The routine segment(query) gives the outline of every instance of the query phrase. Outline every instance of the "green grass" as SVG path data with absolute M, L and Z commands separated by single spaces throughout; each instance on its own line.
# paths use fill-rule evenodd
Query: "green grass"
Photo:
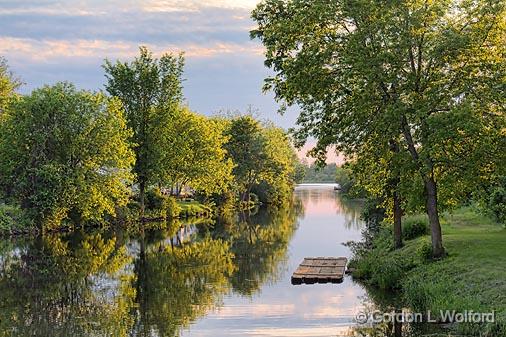
M 210 215 L 212 211 L 211 208 L 197 201 L 191 200 L 178 200 L 177 203 L 180 208 L 179 217 L 184 217 L 182 218 L 189 217 L 202 216 L 206 216 Z
M 438 313 L 443 310 L 486 312 L 496 311 L 496 319 L 499 323 L 486 325 L 462 324 L 458 326 L 461 333 L 482 334 L 482 336 L 506 336 L 506 231 L 503 226 L 476 212 L 471 208 L 467 207 L 456 210 L 453 214 L 444 214 L 442 218 L 443 240 L 448 256 L 441 261 L 429 261 L 423 256 L 431 239 L 426 235 L 407 241 L 402 249 L 394 252 L 388 244 L 390 238 L 379 236 L 375 241 L 376 246 L 373 250 L 363 254 L 353 261 L 357 270 L 357 276 L 365 278 L 367 282 L 382 288 L 396 288 L 400 290 L 406 304 L 414 310 L 423 312 L 427 310 Z

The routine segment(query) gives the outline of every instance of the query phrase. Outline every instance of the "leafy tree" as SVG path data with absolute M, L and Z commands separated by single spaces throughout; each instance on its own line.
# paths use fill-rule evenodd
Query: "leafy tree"
M 335 174 L 335 182 L 340 185 L 341 192 L 346 194 L 350 191 L 353 186 L 354 183 L 351 170 L 348 167 L 344 166 L 340 166 L 342 167 L 336 167 Z
M 187 108 L 183 108 L 174 114 L 174 117 L 169 127 L 169 133 L 170 141 L 163 147 L 166 153 L 165 160 L 162 165 L 164 170 L 164 182 L 176 187 L 176 193 L 179 194 L 181 187 L 187 185 L 206 195 L 227 191 L 232 180 L 232 170 L 233 164 L 231 159 L 226 157 L 224 146 L 228 138 L 224 134 L 225 125 L 218 120 L 210 119 L 192 112 Z
M 152 53 L 145 47 L 141 47 L 139 56 L 129 63 L 117 61 L 113 63 L 107 60 L 104 65 L 107 79 L 106 89 L 108 93 L 120 99 L 126 112 L 128 125 L 133 131 L 133 136 L 129 139 L 134 146 L 136 161 L 134 171 L 139 188 L 142 215 L 144 211 L 144 205 L 145 191 L 149 184 L 159 181 L 164 171 L 163 165 L 166 161 L 165 147 L 167 143 L 168 129 L 174 114 L 179 108 L 183 97 L 182 92 L 182 76 L 184 61 L 182 55 L 176 56 L 169 54 L 164 54 L 159 60 L 153 57 Z
M 309 166 L 306 166 L 306 173 L 304 179 L 305 183 L 336 183 L 336 175 L 337 165 L 334 163 L 323 165 L 323 163 L 313 165 Z
M 233 161 L 234 165 L 233 173 L 237 187 L 240 192 L 242 201 L 250 201 L 250 194 L 253 190 L 263 196 L 263 202 L 272 203 L 282 203 L 284 198 L 291 193 L 293 187 L 295 174 L 295 167 L 298 160 L 290 139 L 284 130 L 275 126 L 271 123 L 261 124 L 249 115 L 232 118 L 225 133 L 229 139 L 225 145 L 228 155 Z
M 476 149 L 487 148 L 488 137 L 482 137 L 481 133 L 504 128 L 504 97 L 501 93 L 506 69 L 503 53 L 504 37 L 504 2 L 498 0 L 474 1 L 424 1 L 388 2 L 372 0 L 361 1 L 289 0 L 265 0 L 258 5 L 252 15 L 259 27 L 250 33 L 266 45 L 266 65 L 275 71 L 275 75 L 267 79 L 265 89 L 273 89 L 278 99 L 288 105 L 298 104 L 302 109 L 298 121 L 297 139 L 302 142 L 309 136 L 313 136 L 319 141 L 315 152 L 322 160 L 329 145 L 336 145 L 338 150 L 349 155 L 358 152 L 375 138 L 383 148 L 392 140 L 400 139 L 400 152 L 407 151 L 424 188 L 424 205 L 430 221 L 433 256 L 438 257 L 444 255 L 438 212 L 438 197 L 443 198 L 450 187 L 437 188 L 461 178 L 468 186 L 475 172 L 482 172 L 494 156 L 487 156 L 480 161 L 467 161 L 465 174 L 454 168 L 455 160 L 461 164 L 460 153 L 480 153 Z M 449 145 L 459 143 L 454 152 Z
M 306 166 L 302 163 L 299 161 L 298 160 L 295 166 L 294 179 L 295 184 L 296 183 L 302 183 L 304 180 L 306 173 Z
M 233 170 L 233 174 L 241 194 L 241 201 L 250 201 L 250 192 L 253 186 L 261 181 L 261 177 L 266 168 L 267 155 L 265 151 L 265 139 L 262 133 L 260 124 L 250 116 L 241 116 L 232 120 L 226 133 L 229 139 L 225 146 L 229 157 L 233 160 L 235 166 Z
M 102 94 L 97 94 L 84 91 L 77 91 L 73 85 L 66 83 L 61 83 L 54 86 L 48 86 L 35 90 L 29 95 L 18 99 L 13 105 L 1 126 L 0 135 L 0 184 L 8 196 L 19 202 L 32 218 L 46 228 L 51 225 L 57 225 L 65 218 L 88 220 L 99 220 L 106 214 L 114 215 L 116 206 L 126 204 L 130 193 L 127 185 L 132 179 L 130 169 L 134 161 L 133 153 L 125 140 L 132 134 L 127 127 L 120 101 L 113 99 L 109 99 Z
M 262 134 L 265 140 L 264 145 L 265 160 L 264 169 L 260 176 L 261 182 L 264 187 L 262 189 L 266 197 L 260 200 L 264 202 L 274 204 L 282 204 L 289 195 L 290 197 L 295 181 L 295 169 L 298 159 L 290 139 L 285 131 L 271 123 L 266 123 L 262 128 Z
M 15 93 L 15 90 L 22 84 L 19 80 L 15 78 L 13 74 L 9 71 L 8 67 L 7 62 L 4 58 L 0 56 L 0 119 L 6 110 L 10 99 L 12 99 Z

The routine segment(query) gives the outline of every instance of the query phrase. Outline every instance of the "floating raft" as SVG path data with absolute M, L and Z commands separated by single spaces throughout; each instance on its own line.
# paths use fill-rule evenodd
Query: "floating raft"
M 325 283 L 341 283 L 344 275 L 347 261 L 347 258 L 343 257 L 308 257 L 310 258 L 305 258 L 293 274 L 291 278 L 291 284 L 299 284 L 306 283 L 304 284 Z

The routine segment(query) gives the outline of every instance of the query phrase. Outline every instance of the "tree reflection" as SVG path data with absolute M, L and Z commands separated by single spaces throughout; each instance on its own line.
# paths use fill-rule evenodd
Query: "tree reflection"
M 133 323 L 129 313 L 133 306 L 134 290 L 131 286 L 132 276 L 124 267 L 131 261 L 124 246 L 117 246 L 114 238 L 104 239 L 101 234 L 92 234 L 80 239 L 68 236 L 51 236 L 38 239 L 23 247 L 18 247 L 9 254 L 4 255 L 3 267 L 0 273 L 0 331 L 6 335 L 17 336 L 53 336 L 90 335 L 126 336 Z M 80 242 L 72 248 L 71 239 L 76 239 Z
M 182 328 L 188 327 L 191 322 L 204 315 L 215 307 L 222 295 L 227 292 L 227 279 L 234 269 L 228 243 L 206 237 L 202 240 L 186 244 L 174 245 L 172 240 L 166 245 L 154 244 L 146 248 L 142 248 L 135 262 L 135 273 L 137 277 L 135 284 L 137 291 L 137 301 L 139 305 L 137 311 L 137 322 L 134 329 L 134 336 L 177 336 Z
M 233 290 L 243 295 L 252 295 L 265 283 L 269 281 L 276 281 L 283 271 L 287 258 L 287 252 L 288 244 L 296 229 L 297 216 L 302 213 L 303 208 L 301 203 L 296 200 L 291 204 L 276 210 L 261 208 L 254 214 L 247 212 L 242 212 L 231 219 L 221 219 L 213 232 L 215 236 L 230 242 L 232 251 L 235 255 L 234 263 L 237 267 L 230 280 Z
M 0 247 L 0 336 L 177 336 L 194 321 L 221 305 L 224 295 L 232 291 L 248 296 L 254 294 L 264 284 L 278 279 L 285 266 L 288 244 L 295 232 L 297 217 L 304 209 L 299 201 L 276 210 L 260 209 L 256 213 L 246 212 L 237 214 L 212 226 L 208 223 L 184 223 L 175 221 L 161 228 L 149 230 L 79 233 L 38 238 L 25 243 L 5 240 Z

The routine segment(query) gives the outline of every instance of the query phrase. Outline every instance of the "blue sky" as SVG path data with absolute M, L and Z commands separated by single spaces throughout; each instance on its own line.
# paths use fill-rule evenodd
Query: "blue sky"
M 249 104 L 258 109 L 260 118 L 268 118 L 284 128 L 293 126 L 296 116 L 295 111 L 281 117 L 276 113 L 277 107 L 271 94 L 263 94 L 261 90 L 263 80 L 270 72 L 263 66 L 262 47 L 260 43 L 249 39 L 249 30 L 255 26 L 250 17 L 250 12 L 256 4 L 257 0 L 209 0 L 205 1 L 185 0 L 148 0 L 144 1 L 118 0 L 57 1 L 53 0 L 28 1 L 22 0 L 0 0 L 0 55 L 6 57 L 12 70 L 26 83 L 21 91 L 25 93 L 39 86 L 65 80 L 71 81 L 81 88 L 96 90 L 103 88 L 104 74 L 101 66 L 105 58 L 126 60 L 135 57 L 139 45 L 146 45 L 158 56 L 165 52 L 185 52 L 186 60 L 184 90 L 187 102 L 193 110 L 209 115 L 222 109 L 245 110 Z

